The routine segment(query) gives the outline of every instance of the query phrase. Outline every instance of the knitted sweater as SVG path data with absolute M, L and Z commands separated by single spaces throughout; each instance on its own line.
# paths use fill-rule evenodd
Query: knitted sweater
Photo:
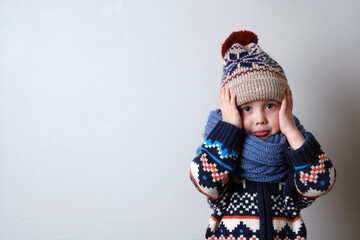
M 202 145 L 203 149 L 199 155 L 191 161 L 190 174 L 191 179 L 200 192 L 208 196 L 208 202 L 213 210 L 205 236 L 205 240 L 305 240 L 307 235 L 305 226 L 300 216 L 300 211 L 311 204 L 314 200 L 330 191 L 334 185 L 336 174 L 335 169 L 328 157 L 321 149 L 319 144 L 310 132 L 306 133 L 307 137 L 304 143 L 299 149 L 293 150 L 289 149 L 284 152 L 289 164 L 293 166 L 285 180 L 279 183 L 271 183 L 255 182 L 243 179 L 234 174 L 239 162 L 238 156 L 231 154 L 234 150 L 240 153 L 243 140 L 243 130 L 231 124 L 220 121 L 209 135 L 207 140 Z

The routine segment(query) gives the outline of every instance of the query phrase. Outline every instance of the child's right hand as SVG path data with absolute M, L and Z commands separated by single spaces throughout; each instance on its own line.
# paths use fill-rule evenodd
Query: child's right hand
M 229 88 L 221 88 L 221 90 L 219 98 L 219 104 L 221 109 L 223 121 L 234 125 L 240 128 L 242 128 L 242 126 L 241 117 L 236 105 L 236 94 L 234 93 L 230 95 L 230 91 Z

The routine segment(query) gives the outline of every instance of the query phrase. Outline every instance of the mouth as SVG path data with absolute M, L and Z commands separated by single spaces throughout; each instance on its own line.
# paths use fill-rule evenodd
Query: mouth
M 258 137 L 262 137 L 266 136 L 269 132 L 269 130 L 260 130 L 258 131 L 254 131 L 253 134 L 254 135 Z

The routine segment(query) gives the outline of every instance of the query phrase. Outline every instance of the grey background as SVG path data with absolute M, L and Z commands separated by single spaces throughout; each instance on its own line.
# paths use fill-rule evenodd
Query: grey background
M 211 211 L 206 202 L 206 198 L 197 191 L 189 180 L 189 166 L 199 145 L 209 111 L 218 108 L 219 85 L 222 73 L 221 44 L 232 31 L 246 29 L 254 31 L 259 37 L 259 45 L 283 66 L 294 94 L 294 111 L 308 130 L 314 134 L 337 168 L 337 184 L 328 195 L 318 200 L 302 214 L 308 229 L 309 239 L 357 239 L 359 222 L 359 152 L 360 52 L 359 44 L 360 2 L 353 0 L 287 1 L 283 0 L 225 1 L 206 0 L 160 1 L 72 0 L 56 1 L 34 0 L 0 0 L 0 240 L 186 239 L 202 239 Z

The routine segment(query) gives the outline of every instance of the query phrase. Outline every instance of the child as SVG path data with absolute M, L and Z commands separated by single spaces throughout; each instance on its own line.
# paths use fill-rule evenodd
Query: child
M 307 238 L 306 228 L 300 216 L 300 211 L 311 204 L 315 199 L 331 190 L 335 181 L 335 169 L 312 134 L 306 131 L 296 117 L 292 115 L 293 100 L 283 68 L 259 47 L 257 36 L 249 31 L 233 32 L 222 46 L 222 55 L 224 59 L 224 69 L 219 100 L 220 110 L 211 111 L 204 135 L 205 141 L 199 148 L 190 168 L 190 176 L 199 191 L 208 197 L 208 202 L 213 210 L 205 236 L 205 240 L 265 240 L 272 239 L 303 240 Z

